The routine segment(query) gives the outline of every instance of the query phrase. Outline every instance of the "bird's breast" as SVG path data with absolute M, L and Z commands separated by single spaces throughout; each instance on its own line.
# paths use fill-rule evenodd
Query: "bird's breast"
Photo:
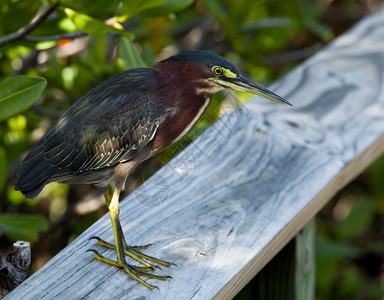
M 162 122 L 161 122 L 152 142 L 154 150 L 157 152 L 161 151 L 179 140 L 183 137 L 190 131 L 200 118 L 210 103 L 211 97 L 200 97 L 199 101 L 195 100 L 194 102 L 189 105 L 183 105 L 175 106 L 171 109 L 168 109 L 166 116 Z
M 188 133 L 197 122 L 200 118 L 206 109 L 210 102 L 210 98 L 206 97 L 205 101 L 194 116 L 192 120 L 189 119 L 193 116 L 193 115 L 189 117 L 185 117 L 187 120 L 186 119 L 184 123 L 182 119 L 180 122 L 182 122 L 184 126 L 181 127 L 183 127 L 185 126 L 184 130 L 173 140 L 172 140 L 171 144 L 175 143 Z

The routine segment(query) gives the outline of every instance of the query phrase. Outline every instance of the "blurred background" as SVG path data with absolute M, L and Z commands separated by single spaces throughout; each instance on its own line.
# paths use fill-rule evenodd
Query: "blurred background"
M 384 0 L 300 0 L 292 1 L 270 0 L 179 0 L 117 1 L 95 0 L 62 0 L 46 19 L 22 38 L 11 42 L 6 41 L 7 35 L 30 23 L 37 13 L 47 10 L 52 3 L 44 0 L 0 0 L 0 42 L 6 40 L 0 47 L 0 81 L 24 74 L 46 78 L 47 85 L 42 95 L 27 111 L 0 122 L 0 251 L 5 251 L 15 241 L 20 239 L 32 242 L 32 273 L 37 270 L 106 212 L 102 190 L 89 186 L 49 184 L 36 200 L 27 199 L 13 188 L 17 168 L 26 153 L 43 135 L 56 119 L 80 97 L 101 81 L 122 70 L 139 66 L 150 66 L 156 61 L 185 50 L 204 49 L 224 56 L 251 78 L 264 85 L 273 82 L 347 30 L 362 18 L 380 8 Z M 384 186 L 382 181 L 384 158 L 380 158 L 355 180 L 340 192 L 317 216 L 317 276 L 316 299 L 384 299 Z M 213 104 L 195 129 L 175 146 L 143 164 L 128 181 L 126 193 L 131 192 L 182 149 L 224 112 L 220 103 L 228 106 L 228 101 L 221 101 L 224 95 L 217 95 Z M 237 297 L 237 299 L 252 299 L 252 282 Z M 238 94 L 238 102 L 245 102 L 247 96 Z

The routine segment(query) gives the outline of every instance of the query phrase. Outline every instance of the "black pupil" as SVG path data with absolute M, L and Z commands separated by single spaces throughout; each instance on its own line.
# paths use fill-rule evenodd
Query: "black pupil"
M 216 68 L 215 73 L 218 75 L 222 74 L 222 69 L 218 68 Z

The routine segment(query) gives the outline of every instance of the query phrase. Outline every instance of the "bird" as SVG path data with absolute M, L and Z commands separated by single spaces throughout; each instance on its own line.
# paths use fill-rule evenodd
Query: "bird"
M 140 246 L 128 246 L 119 219 L 119 199 L 127 178 L 138 165 L 176 142 L 188 133 L 206 110 L 214 94 L 225 89 L 247 92 L 259 95 L 276 102 L 291 105 L 287 100 L 250 80 L 239 72 L 234 65 L 219 55 L 203 50 L 192 50 L 179 53 L 156 63 L 150 68 L 134 68 L 120 72 L 99 84 L 75 102 L 53 125 L 25 157 L 16 173 L 15 190 L 21 191 L 27 198 L 36 198 L 45 186 L 50 182 L 90 184 L 106 188 L 104 195 L 112 225 L 115 244 L 109 243 L 98 237 L 90 237 L 97 240 L 96 244 L 115 251 L 117 257 L 116 262 L 101 255 L 97 250 L 91 249 L 96 260 L 124 269 L 128 275 L 151 290 L 158 287 L 149 283 L 143 277 L 166 281 L 170 276 L 155 275 L 153 271 L 162 266 L 170 267 L 171 263 L 143 254 L 150 245 Z M 139 266 L 127 263 L 126 256 L 137 262 Z

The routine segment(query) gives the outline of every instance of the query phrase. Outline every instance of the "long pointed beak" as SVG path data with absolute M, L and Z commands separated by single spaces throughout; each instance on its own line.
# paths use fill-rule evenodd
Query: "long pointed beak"
M 292 106 L 292 104 L 280 96 L 261 86 L 255 83 L 243 76 L 239 74 L 236 77 L 229 81 L 232 83 L 232 88 L 236 90 L 247 92 L 259 95 L 265 98 L 275 102 L 281 103 Z

